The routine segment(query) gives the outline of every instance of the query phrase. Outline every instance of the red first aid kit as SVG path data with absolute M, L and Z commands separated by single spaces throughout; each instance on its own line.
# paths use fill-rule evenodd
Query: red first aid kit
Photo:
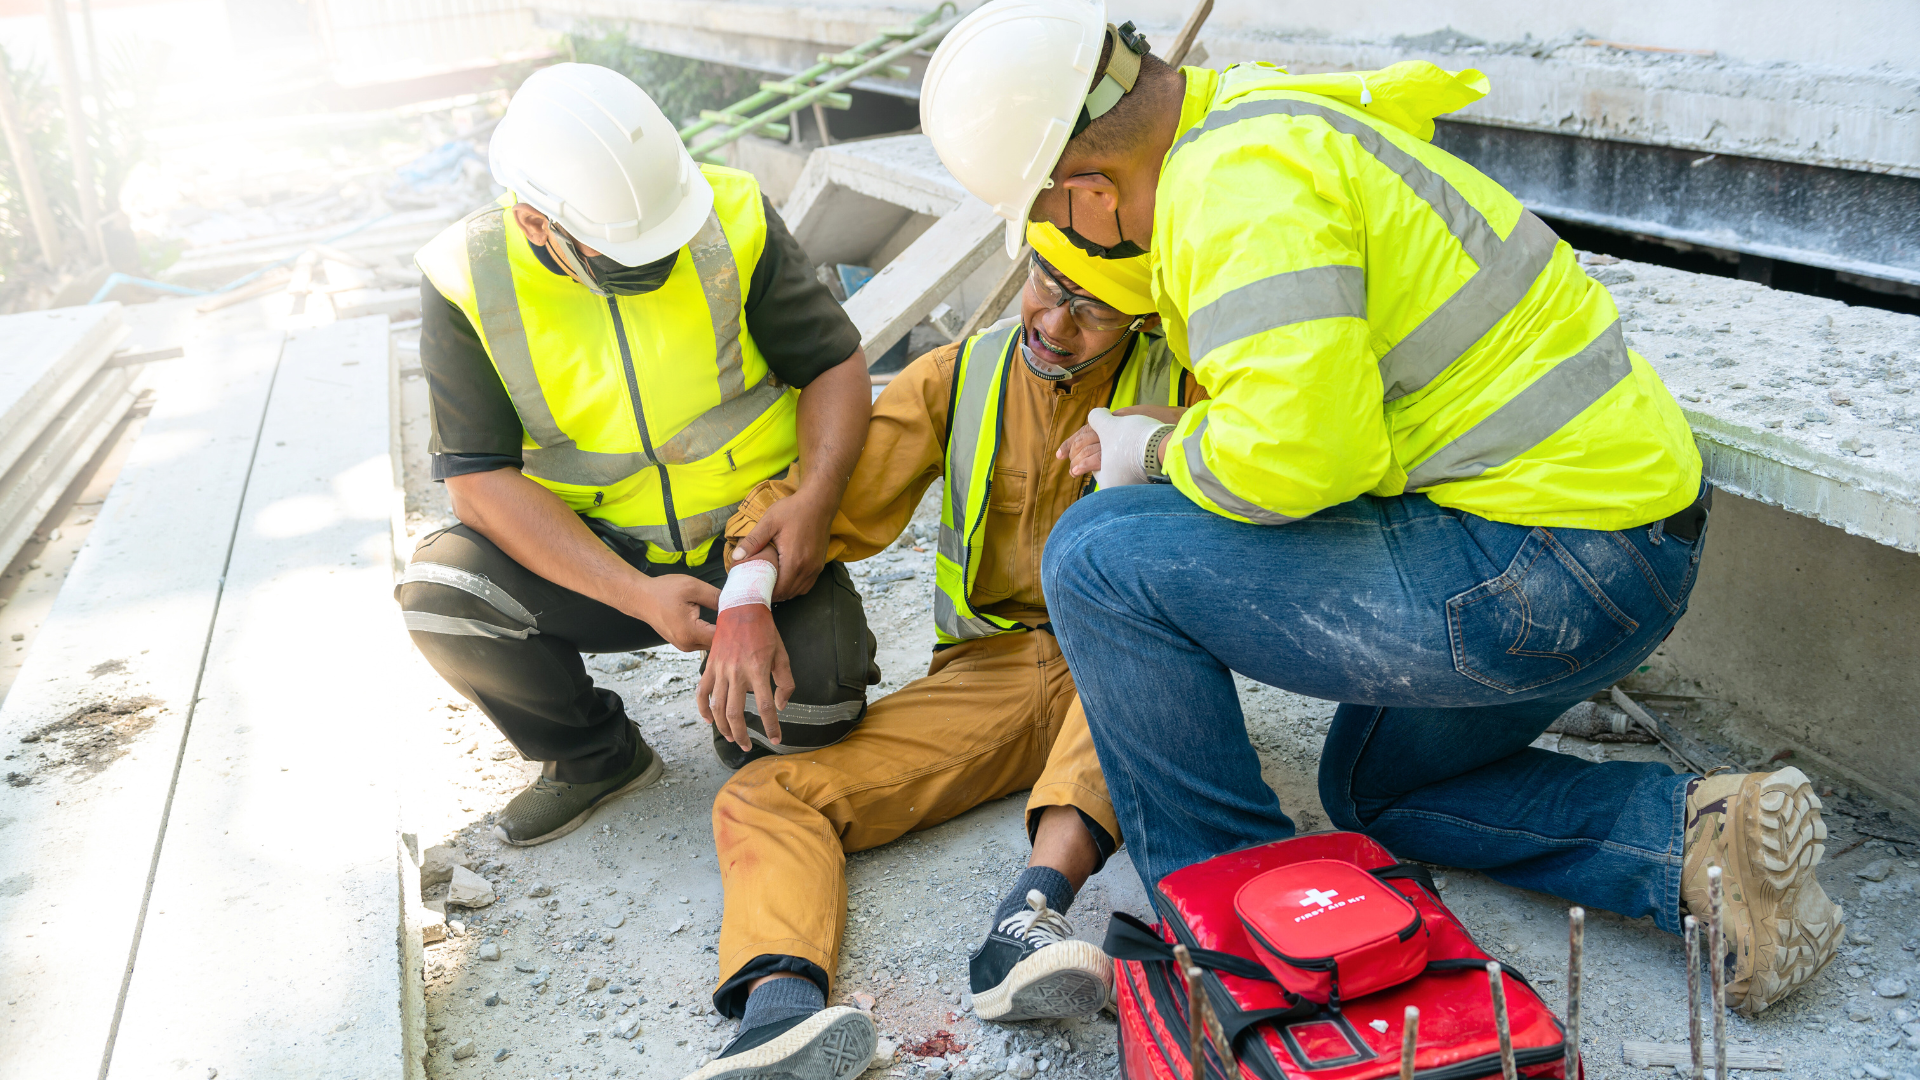
M 1343 996 L 1354 999 L 1407 981 L 1423 972 L 1427 959 L 1427 935 L 1421 915 L 1412 903 L 1391 886 L 1350 862 L 1317 858 L 1277 868 L 1252 878 L 1235 893 L 1234 908 L 1260 961 L 1284 989 L 1309 1000 L 1337 1007 Z
M 1205 1074 L 1212 1080 L 1374 1080 L 1399 1076 L 1405 1009 L 1421 1010 L 1414 1063 L 1417 1080 L 1474 1080 L 1502 1075 L 1487 965 L 1490 960 L 1436 894 L 1426 870 L 1397 863 L 1382 846 L 1361 834 L 1328 831 L 1243 849 L 1168 874 L 1157 883 L 1151 899 L 1162 920 L 1156 928 L 1117 912 L 1109 928 L 1105 948 L 1113 956 L 1123 1075 L 1128 1080 L 1191 1080 L 1186 986 L 1173 961 L 1173 945 L 1185 945 L 1202 974 L 1199 980 L 1233 1052 L 1229 1061 L 1206 1048 Z M 1552 1011 L 1519 973 L 1502 965 L 1514 1058 L 1521 1076 L 1566 1080 L 1564 1031 Z

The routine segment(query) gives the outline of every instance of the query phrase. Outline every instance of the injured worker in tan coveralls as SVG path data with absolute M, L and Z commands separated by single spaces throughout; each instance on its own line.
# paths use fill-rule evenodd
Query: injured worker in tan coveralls
M 1155 335 L 1144 265 L 1090 260 L 1045 226 L 1022 294 L 1021 317 L 917 358 L 886 387 L 875 404 L 866 443 L 832 527 L 828 559 L 856 561 L 881 552 L 901 534 L 933 480 L 945 478 L 946 492 L 934 613 L 940 639 L 925 676 L 874 702 L 853 734 L 831 746 L 782 755 L 761 744 L 715 798 L 713 826 L 725 895 L 715 1007 L 742 1022 L 739 1036 L 690 1080 L 779 1073 L 831 1079 L 860 1072 L 837 1048 L 862 1044 L 872 1020 L 853 1008 L 823 1008 L 847 922 L 845 853 L 879 846 L 1025 788 L 1034 858 L 1002 904 L 970 966 L 975 1013 L 988 1021 L 1091 1014 L 1106 1002 L 1111 965 L 1096 946 L 1074 940 L 1062 915 L 1087 875 L 1099 868 L 1121 839 L 1071 677 L 1051 632 L 1039 578 L 1043 545 L 1057 518 L 1091 487 L 1094 461 L 1061 453 L 1096 408 L 1135 406 L 1174 416 L 1203 394 Z M 730 540 L 747 536 L 763 510 L 799 482 L 793 473 L 756 488 L 727 528 Z

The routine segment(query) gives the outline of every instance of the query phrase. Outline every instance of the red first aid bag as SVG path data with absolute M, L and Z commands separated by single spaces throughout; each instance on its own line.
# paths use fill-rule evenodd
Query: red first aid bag
M 1427 933 L 1419 910 L 1395 889 L 1351 862 L 1316 858 L 1280 867 L 1251 878 L 1235 895 L 1234 908 L 1260 961 L 1285 990 L 1312 1001 L 1338 1007 L 1341 1000 L 1359 997 L 1405 982 L 1423 972 L 1427 961 Z
M 1382 846 L 1361 834 L 1328 831 L 1243 849 L 1168 874 L 1155 885 L 1151 899 L 1162 920 L 1156 928 L 1116 912 L 1104 948 L 1115 960 L 1115 992 L 1123 1075 L 1128 1080 L 1191 1080 L 1186 986 L 1173 961 L 1173 945 L 1185 945 L 1202 973 L 1199 982 L 1233 1052 L 1225 1061 L 1209 1046 L 1203 1050 L 1209 1080 L 1374 1080 L 1399 1076 L 1405 1008 L 1421 1010 L 1414 1063 L 1417 1080 L 1478 1080 L 1502 1075 L 1487 965 L 1490 960 L 1439 898 L 1425 869 L 1398 864 Z M 1502 978 L 1516 1063 L 1520 1076 L 1566 1080 L 1564 1031 L 1551 1010 L 1520 974 L 1503 965 Z M 1328 915 L 1282 924 L 1288 904 L 1330 912 L 1338 901 L 1362 896 L 1350 923 L 1334 923 Z M 1317 1000 L 1289 987 L 1325 985 L 1326 1001 Z M 1314 965 L 1331 959 L 1340 973 L 1337 999 L 1329 972 Z M 1277 871 L 1287 871 L 1255 889 L 1256 881 Z M 1383 889 L 1398 903 L 1383 903 Z

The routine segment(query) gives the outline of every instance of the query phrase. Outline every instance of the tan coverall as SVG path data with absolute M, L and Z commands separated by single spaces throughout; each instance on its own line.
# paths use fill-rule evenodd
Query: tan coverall
M 978 805 L 1030 787 L 1028 827 L 1046 806 L 1070 805 L 1101 825 L 1117 845 L 1120 833 L 1067 665 L 1051 632 L 1031 630 L 970 641 L 934 652 L 927 675 L 874 702 L 852 736 L 815 752 L 762 758 L 745 765 L 717 794 L 711 819 L 725 893 L 719 946 L 720 987 L 758 956 L 783 955 L 804 958 L 834 976 L 846 918 L 845 856 L 944 822 Z M 1054 451 L 1113 396 L 1113 376 L 1067 388 L 1041 381 L 1016 362 L 1009 374 L 979 571 L 970 600 L 976 609 L 1035 626 L 1048 620 L 1040 583 L 1041 553 L 1050 530 L 1084 488 Z M 889 384 L 875 403 L 866 443 L 831 529 L 827 559 L 861 560 L 882 550 L 901 534 L 930 484 L 942 476 L 956 345 L 918 357 Z M 764 483 L 751 494 L 727 527 L 730 544 L 749 533 L 769 505 L 796 490 L 798 474 Z M 1188 374 L 1183 401 L 1204 397 Z

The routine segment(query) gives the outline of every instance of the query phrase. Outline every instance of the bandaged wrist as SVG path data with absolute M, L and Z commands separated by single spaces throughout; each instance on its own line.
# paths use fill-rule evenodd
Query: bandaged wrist
M 731 608 L 749 604 L 757 604 L 770 608 L 778 571 L 774 564 L 761 558 L 738 563 L 730 570 L 718 602 L 717 611 L 724 612 Z

